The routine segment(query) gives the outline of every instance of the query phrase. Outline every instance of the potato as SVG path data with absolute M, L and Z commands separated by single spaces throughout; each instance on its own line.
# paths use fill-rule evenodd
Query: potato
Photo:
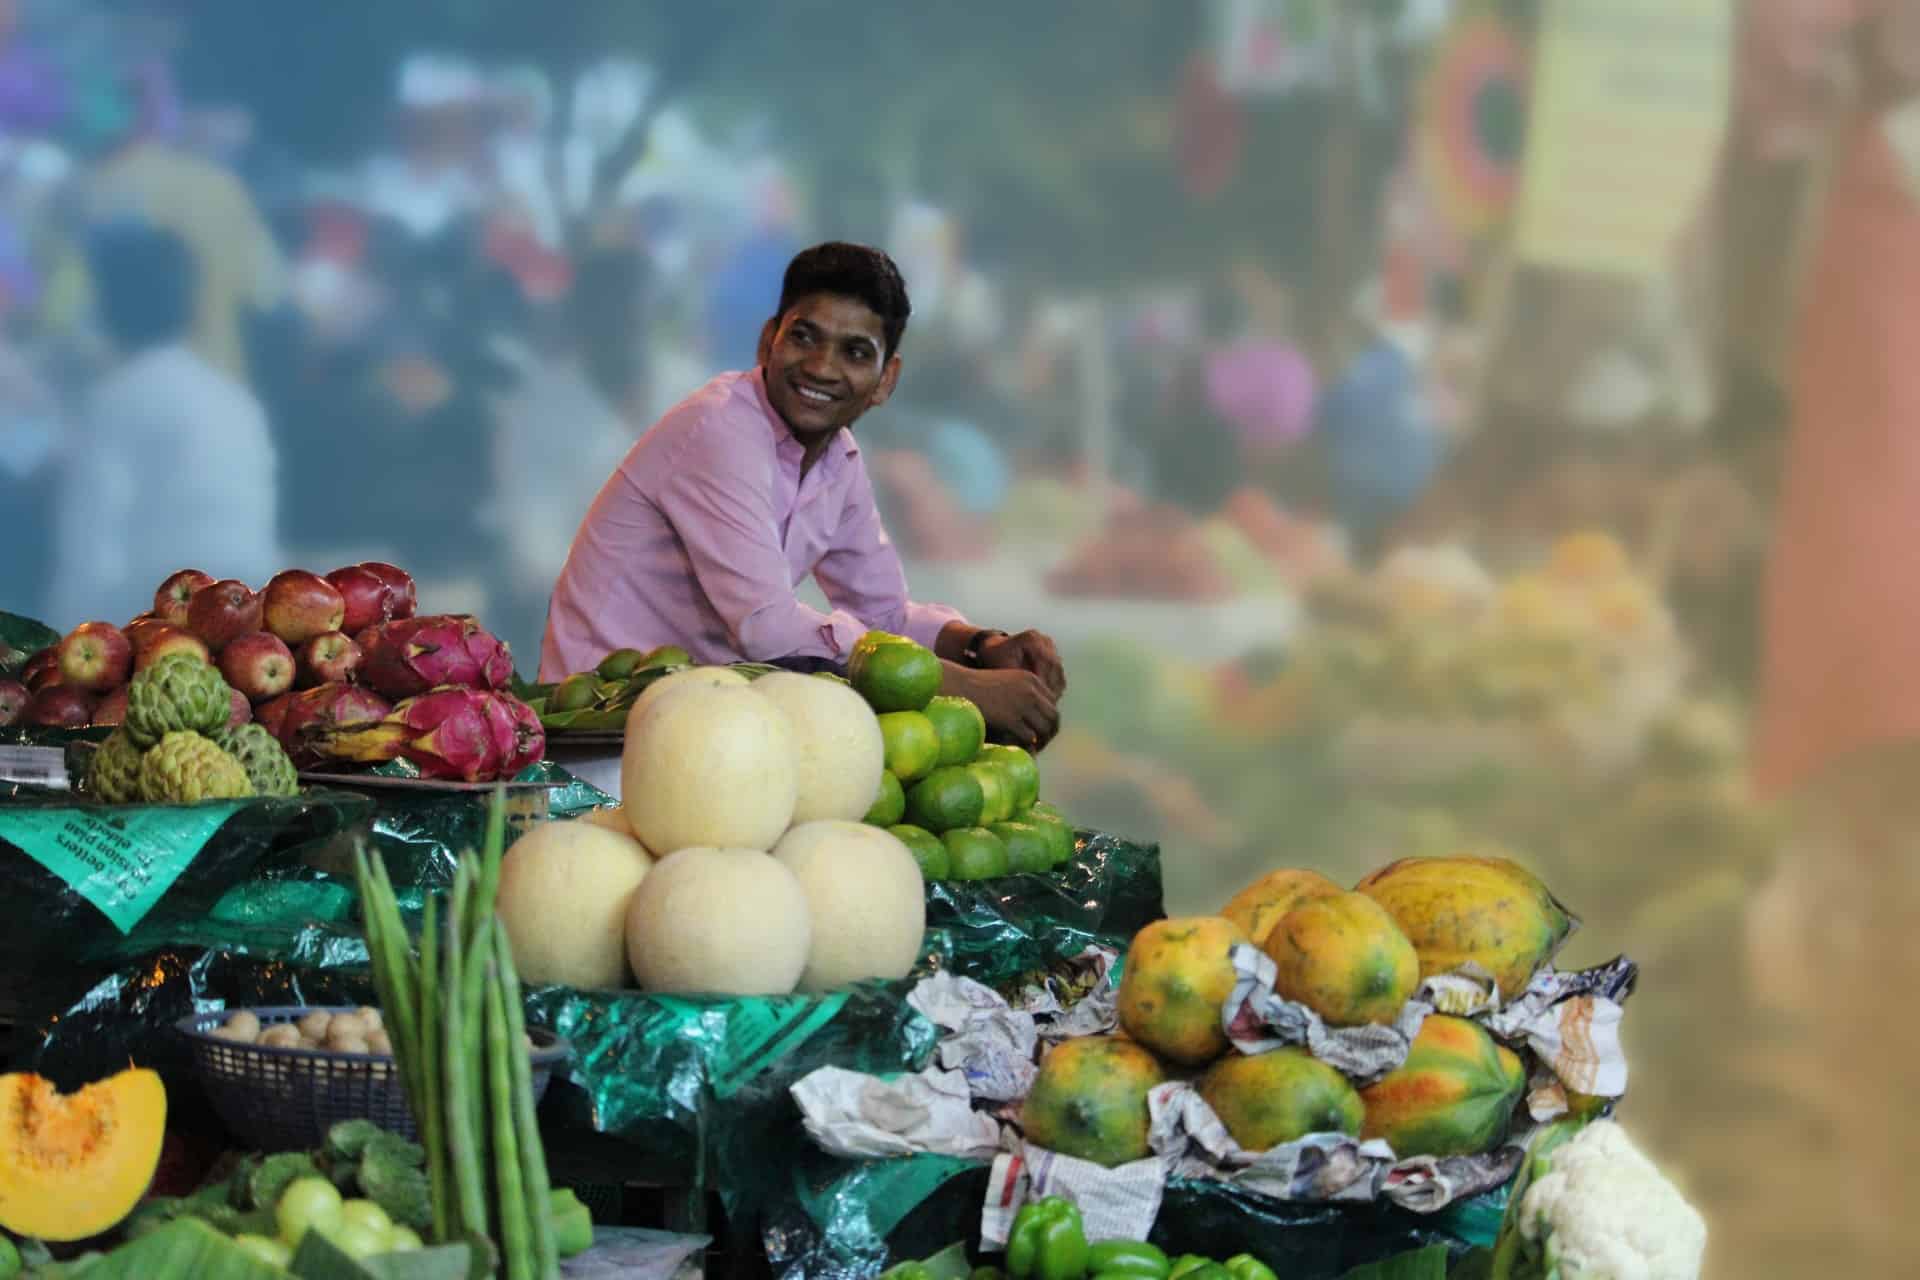
M 359 1018 L 369 1034 L 375 1031 L 383 1029 L 384 1025 L 383 1016 L 378 1008 L 363 1006 L 354 1011 L 353 1016 Z
M 268 1028 L 259 1035 L 258 1043 L 266 1046 L 285 1048 L 302 1048 L 302 1035 L 299 1027 L 292 1024 L 279 1024 Z
M 363 1039 L 370 1029 L 358 1014 L 352 1013 L 333 1014 L 326 1034 L 328 1039 L 338 1035 L 352 1035 Z
M 393 1051 L 388 1033 L 384 1030 L 375 1030 L 367 1036 L 368 1051 L 377 1054 L 390 1056 Z
M 240 1010 L 232 1013 L 227 1019 L 222 1030 L 230 1033 L 227 1038 L 250 1041 L 257 1039 L 261 1031 L 261 1024 L 256 1014 L 249 1010 Z
M 301 1036 L 317 1042 L 323 1040 L 327 1034 L 333 1015 L 324 1011 L 315 1011 L 301 1018 L 296 1026 Z
M 370 1051 L 367 1041 L 358 1035 L 330 1037 L 325 1047 L 329 1051 L 339 1053 L 366 1054 Z

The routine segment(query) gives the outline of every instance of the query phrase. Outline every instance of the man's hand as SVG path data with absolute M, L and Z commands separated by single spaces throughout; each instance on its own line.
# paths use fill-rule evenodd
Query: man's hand
M 1050 637 L 1036 630 L 1028 630 L 1017 634 L 989 639 L 981 646 L 979 666 L 987 670 L 1017 670 L 1029 672 L 1038 677 L 1056 701 L 1065 693 L 1067 683 L 1063 665 L 1054 642 Z
M 990 731 L 996 732 L 1035 752 L 1043 749 L 1059 730 L 1059 713 L 1056 698 L 1041 677 L 1030 671 L 1020 669 L 976 670 L 948 662 L 943 692 L 971 699 L 980 710 Z

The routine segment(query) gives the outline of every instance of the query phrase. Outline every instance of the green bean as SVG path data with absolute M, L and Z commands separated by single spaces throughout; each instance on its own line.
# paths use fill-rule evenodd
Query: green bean
M 464 953 L 461 994 L 462 1040 L 470 1080 L 485 1060 L 485 1035 L 486 995 L 491 947 L 491 930 L 481 929 Z M 491 1159 L 491 1128 L 487 1116 L 487 1099 L 476 1084 L 467 1097 L 468 1122 L 475 1137 L 476 1154 L 482 1168 L 488 1167 Z
M 426 897 L 421 938 L 420 1013 L 421 1030 L 419 1078 L 423 1086 L 413 1104 L 427 1158 L 434 1242 L 439 1243 L 448 1239 L 449 1167 L 445 1144 L 445 1120 L 440 1060 L 443 1046 L 441 1036 L 442 1000 L 439 985 L 437 895 L 429 890 Z
M 472 1061 L 462 1018 L 463 1001 L 458 997 L 464 977 L 463 959 L 455 931 L 451 927 L 446 933 L 446 998 L 442 1017 L 444 1040 L 442 1066 L 445 1079 L 445 1117 L 449 1154 L 457 1198 L 460 1234 L 488 1235 L 485 1183 L 469 1099 Z M 454 912 L 457 918 L 464 904 L 463 886 L 457 878 Z
M 492 1134 L 497 1217 L 500 1227 L 500 1241 L 506 1280 L 538 1280 L 540 1274 L 532 1247 L 532 1227 L 528 1220 L 529 1209 L 522 1182 L 522 1168 L 515 1138 L 512 1058 L 520 1053 L 521 1045 L 508 1043 L 504 983 L 499 980 L 498 964 L 490 956 L 483 971 L 487 975 L 486 1072 Z M 490 931 L 481 938 L 491 939 Z
M 388 983 L 392 989 L 383 999 L 383 1020 L 395 1049 L 396 1059 L 403 1063 L 418 1063 L 420 1030 L 417 1003 L 417 974 L 413 970 L 407 933 L 384 861 L 376 853 L 372 858 L 372 875 L 378 887 L 376 910 L 380 917 L 383 945 L 394 968 Z
M 554 1280 L 558 1275 L 558 1255 L 550 1213 L 550 1183 L 532 1090 L 531 1049 L 526 1039 L 522 993 L 505 925 L 495 917 L 495 946 L 507 1023 L 506 1032 L 511 1051 L 512 1089 L 523 1185 L 533 1232 L 532 1246 L 540 1280 Z

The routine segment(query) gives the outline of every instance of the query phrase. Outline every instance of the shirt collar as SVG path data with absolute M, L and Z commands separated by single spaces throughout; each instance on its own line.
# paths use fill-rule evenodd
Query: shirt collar
M 774 433 L 777 450 L 798 455 L 805 447 L 793 434 L 783 418 L 771 404 L 766 392 L 763 366 L 756 366 L 750 373 L 749 378 L 757 403 Z M 833 440 L 823 456 L 837 456 L 851 459 L 859 454 L 859 447 L 850 431 L 843 427 L 837 431 Z

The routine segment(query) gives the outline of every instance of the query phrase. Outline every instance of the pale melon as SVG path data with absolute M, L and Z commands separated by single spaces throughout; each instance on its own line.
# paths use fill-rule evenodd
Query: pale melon
M 627 910 L 634 891 L 647 875 L 653 859 L 631 834 L 585 819 L 576 821 L 556 820 L 537 824 L 508 848 L 501 865 L 497 911 L 506 929 L 520 976 L 529 985 L 559 984 L 588 989 L 630 985 L 625 939 Z
M 812 932 L 807 896 L 799 880 L 785 864 L 753 848 L 687 848 L 660 860 L 631 896 L 626 925 L 627 958 L 641 988 L 654 992 L 770 995 L 791 993 L 807 966 Z
M 809 991 L 825 991 L 864 979 L 904 978 L 920 954 L 925 928 L 925 889 L 918 863 L 903 843 L 888 831 L 858 822 L 830 820 L 795 826 L 773 850 L 773 857 L 793 871 L 807 895 L 813 929 L 812 941 L 800 988 Z
M 865 700 L 850 687 L 796 673 L 774 672 L 752 683 L 751 691 L 769 700 L 787 715 L 794 737 L 798 791 L 793 821 L 795 825 L 829 819 L 858 821 L 870 810 L 879 794 L 885 751 L 878 719 Z
M 686 690 L 724 687 L 733 688 L 749 687 L 750 681 L 741 672 L 725 666 L 700 666 L 673 673 L 654 681 L 643 690 L 628 713 L 627 724 L 629 732 L 634 724 L 647 708 L 664 698 Z
M 629 824 L 644 846 L 659 856 L 694 846 L 770 849 L 791 823 L 797 798 L 797 773 L 792 730 L 785 712 L 747 687 L 695 687 L 657 701 L 629 723 L 622 755 L 622 797 Z

